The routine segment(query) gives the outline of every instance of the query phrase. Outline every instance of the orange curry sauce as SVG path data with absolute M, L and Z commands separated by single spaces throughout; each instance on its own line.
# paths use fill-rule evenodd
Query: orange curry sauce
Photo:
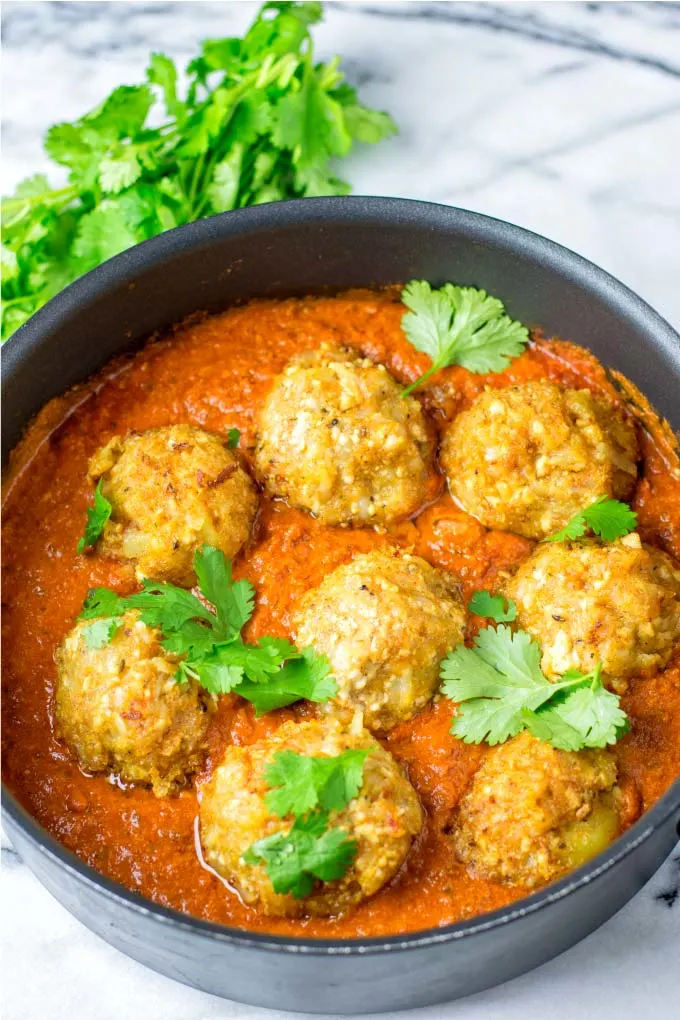
M 377 895 L 340 919 L 287 920 L 260 916 L 200 865 L 195 848 L 196 795 L 191 787 L 174 798 L 157 800 L 146 788 L 122 788 L 103 777 L 84 775 L 67 749 L 53 734 L 54 652 L 81 608 L 88 589 L 102 584 L 126 593 L 136 589 L 132 569 L 95 554 L 75 554 L 93 489 L 87 479 L 88 458 L 115 434 L 183 422 L 221 433 L 236 425 L 241 431 L 241 449 L 250 461 L 256 413 L 274 377 L 293 354 L 325 342 L 348 344 L 384 364 L 400 380 L 414 380 L 430 363 L 407 344 L 399 328 L 403 308 L 396 293 L 353 292 L 343 296 L 254 303 L 180 325 L 171 337 L 150 344 L 135 356 L 111 363 L 100 375 L 44 407 L 15 454 L 6 493 L 4 513 L 3 770 L 7 782 L 27 809 L 58 839 L 96 869 L 157 902 L 212 921 L 274 933 L 326 937 L 372 936 L 438 926 L 491 910 L 522 896 L 526 891 L 472 878 L 454 858 L 446 832 L 458 800 L 487 749 L 467 746 L 449 734 L 452 707 L 444 698 L 389 734 L 384 743 L 405 766 L 427 812 L 424 831 L 397 877 Z M 442 483 L 423 512 L 385 533 L 320 526 L 312 517 L 263 498 L 253 542 L 235 563 L 235 574 L 249 578 L 257 590 L 257 608 L 245 636 L 290 635 L 291 610 L 297 598 L 333 569 L 359 553 L 388 542 L 399 543 L 460 578 L 466 600 L 476 587 L 494 588 L 500 573 L 514 567 L 529 554 L 533 543 L 511 534 L 489 531 L 454 506 Z M 632 682 L 623 705 L 632 718 L 632 729 L 615 750 L 632 821 L 639 809 L 649 808 L 680 772 L 680 662 L 655 678 Z M 420 395 L 437 428 L 484 389 L 544 377 L 575 387 L 588 387 L 620 403 L 620 393 L 591 354 L 570 344 L 535 337 L 529 349 L 502 374 L 484 377 L 453 368 L 439 374 Z M 644 462 L 635 499 L 643 538 L 680 557 L 680 475 L 669 432 L 640 411 Z M 225 744 L 253 742 L 287 719 L 315 711 L 312 706 L 286 709 L 256 721 L 250 706 L 232 694 L 223 698 L 210 729 L 210 754 L 203 774 L 208 775 Z M 479 621 L 472 617 L 468 630 L 472 636 Z

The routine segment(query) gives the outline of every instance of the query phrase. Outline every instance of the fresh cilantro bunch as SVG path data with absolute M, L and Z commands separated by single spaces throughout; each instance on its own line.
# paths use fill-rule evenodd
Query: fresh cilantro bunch
M 2 205 L 2 338 L 8 337 L 45 302 L 73 280 L 124 249 L 168 229 L 222 211 L 286 198 L 347 193 L 350 187 L 330 170 L 329 161 L 347 155 L 355 142 L 376 142 L 396 132 L 390 116 L 360 105 L 355 90 L 344 83 L 337 56 L 325 65 L 314 62 L 310 27 L 322 19 L 322 3 L 266 2 L 243 38 L 208 39 L 185 70 L 186 87 L 179 93 L 177 65 L 163 53 L 152 53 L 144 84 L 118 87 L 100 105 L 76 121 L 57 124 L 48 131 L 44 145 L 48 157 L 68 171 L 67 183 L 54 187 L 43 174 L 25 179 Z
M 575 540 L 584 536 L 588 530 L 605 541 L 611 542 L 634 531 L 637 524 L 637 513 L 626 504 L 617 500 L 602 497 L 574 516 L 563 529 L 543 541 L 558 541 Z
M 84 639 L 90 648 L 101 648 L 110 642 L 120 626 L 124 612 L 136 609 L 144 623 L 162 631 L 162 647 L 169 653 L 181 657 L 176 678 L 182 683 L 192 678 L 213 694 L 235 692 L 255 705 L 257 716 L 303 699 L 320 702 L 335 696 L 336 688 L 327 659 L 310 648 L 299 650 L 288 640 L 264 636 L 255 645 L 243 642 L 241 631 L 252 615 L 254 606 L 254 589 L 247 580 L 232 580 L 231 563 L 220 550 L 205 545 L 195 556 L 194 562 L 200 593 L 214 608 L 214 613 L 193 593 L 172 585 L 145 580 L 141 592 L 124 597 L 107 588 L 97 588 L 89 593 L 79 619 L 94 621 L 84 629 Z
M 527 632 L 500 625 L 483 629 L 477 637 L 473 649 L 460 644 L 442 662 L 443 693 L 459 706 L 450 731 L 468 743 L 503 743 L 526 727 L 535 736 L 562 750 L 571 751 L 614 744 L 628 729 L 629 724 L 618 697 L 603 687 L 600 666 L 586 675 L 572 669 L 554 684 L 545 677 L 540 668 L 540 649 Z
M 529 338 L 528 329 L 520 323 L 509 319 L 500 300 L 487 294 L 484 290 L 471 287 L 462 287 L 447 283 L 438 290 L 433 290 L 427 281 L 412 280 L 402 291 L 402 301 L 409 310 L 402 318 L 402 329 L 411 344 L 418 350 L 429 355 L 433 364 L 423 375 L 405 389 L 403 395 L 407 395 L 442 368 L 457 364 L 475 373 L 499 372 L 505 369 L 511 360 L 521 354 Z
M 263 775 L 270 789 L 266 797 L 266 805 L 271 812 L 281 818 L 291 815 L 296 816 L 290 831 L 277 833 L 256 842 L 243 854 L 244 863 L 252 866 L 263 864 L 276 892 L 302 898 L 310 895 L 317 880 L 328 882 L 342 878 L 356 856 L 358 845 L 344 829 L 330 827 L 330 812 L 343 810 L 358 794 L 363 783 L 363 768 L 370 749 L 353 749 L 334 757 L 318 756 L 305 756 L 289 750 L 277 752 Z

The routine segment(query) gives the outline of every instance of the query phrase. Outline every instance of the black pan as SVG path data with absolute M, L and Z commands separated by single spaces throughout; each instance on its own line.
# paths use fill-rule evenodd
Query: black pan
M 675 428 L 680 427 L 680 338 L 652 309 L 613 278 L 568 250 L 512 225 L 458 209 L 396 199 L 360 198 L 307 199 L 229 213 L 171 231 L 118 256 L 68 288 L 28 322 L 5 347 L 3 363 L 3 450 L 7 453 L 44 402 L 89 375 L 116 354 L 196 310 L 219 310 L 240 299 L 400 282 L 415 277 L 481 286 L 503 297 L 511 316 L 587 346 L 605 363 L 631 378 Z M 53 839 L 4 791 L 5 823 L 15 847 L 46 887 L 83 923 L 124 952 L 157 970 L 206 991 L 257 1005 L 321 1013 L 371 1012 L 420 1006 L 475 992 L 530 970 L 585 937 L 623 906 L 653 874 L 673 846 L 680 817 L 680 780 L 608 850 L 566 878 L 512 906 L 463 923 L 401 937 L 339 941 L 302 939 L 253 934 L 203 922 L 151 903 L 95 872 Z

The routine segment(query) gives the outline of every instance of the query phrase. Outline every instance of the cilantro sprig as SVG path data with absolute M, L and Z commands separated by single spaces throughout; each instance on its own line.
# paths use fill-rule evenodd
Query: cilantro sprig
M 438 290 L 433 289 L 427 281 L 413 280 L 402 291 L 402 301 L 409 310 L 402 318 L 402 329 L 410 343 L 418 350 L 429 355 L 433 363 L 426 372 L 403 391 L 405 397 L 443 367 L 457 364 L 475 373 L 499 372 L 505 369 L 511 360 L 521 354 L 529 338 L 528 329 L 520 323 L 509 318 L 501 301 L 480 289 L 447 283 Z
M 113 508 L 111 504 L 102 493 L 102 480 L 100 479 L 95 489 L 93 506 L 87 508 L 87 517 L 84 533 L 77 545 L 77 552 L 80 554 L 95 544 L 101 535 L 107 522 L 111 516 Z
M 355 90 L 344 82 L 337 57 L 324 64 L 315 62 L 310 28 L 324 17 L 321 2 L 277 2 L 265 3 L 243 38 L 207 39 L 182 74 L 167 54 L 152 53 L 144 84 L 119 86 L 98 106 L 75 121 L 56 124 L 48 132 L 43 146 L 48 157 L 68 172 L 67 182 L 54 185 L 42 173 L 24 180 L 2 205 L 2 338 L 8 337 L 33 313 L 70 282 L 122 250 L 173 227 L 223 211 L 287 198 L 348 193 L 350 185 L 335 175 L 330 162 L 347 155 L 356 142 L 374 143 L 396 132 L 390 116 L 362 105 Z
M 328 828 L 328 817 L 320 813 L 297 818 L 288 833 L 277 833 L 256 842 L 243 854 L 244 863 L 252 866 L 263 864 L 275 891 L 280 894 L 292 894 L 294 898 L 305 898 L 312 893 L 316 880 L 329 882 L 342 878 L 356 856 L 358 848 L 356 841 L 350 839 L 347 832 L 339 828 Z
M 358 845 L 343 828 L 330 827 L 330 811 L 342 811 L 358 794 L 363 784 L 363 767 L 371 749 L 350 749 L 337 756 L 305 756 L 289 750 L 277 752 L 265 771 L 264 777 L 270 789 L 266 797 L 266 805 L 271 812 L 281 818 L 295 814 L 295 820 L 289 832 L 280 832 L 255 842 L 243 855 L 243 862 L 252 866 L 263 864 L 276 893 L 302 898 L 310 895 L 317 880 L 328 882 L 342 878 L 356 856 Z
M 579 539 L 589 531 L 607 542 L 611 542 L 634 531 L 637 524 L 637 513 L 626 504 L 618 500 L 601 497 L 573 517 L 562 530 L 544 539 L 544 541 L 562 541 Z
M 458 705 L 450 732 L 469 743 L 501 744 L 526 728 L 537 737 L 562 750 L 573 751 L 615 743 L 628 729 L 628 720 L 620 705 L 619 697 L 603 688 L 600 665 L 587 675 L 571 669 L 553 684 L 545 677 L 540 668 L 541 649 L 526 632 L 501 625 L 483 629 L 476 638 L 473 649 L 460 644 L 442 662 L 443 693 Z
M 289 750 L 278 751 L 264 773 L 265 779 L 270 788 L 266 801 L 268 808 L 280 818 L 290 814 L 304 814 L 318 807 L 326 811 L 341 810 L 358 794 L 363 782 L 363 766 L 371 749 L 350 749 L 337 756 L 305 756 Z
M 181 683 L 193 678 L 212 694 L 235 692 L 253 704 L 258 716 L 302 699 L 319 702 L 332 698 L 337 690 L 327 659 L 310 647 L 301 650 L 285 639 L 264 636 L 255 644 L 244 643 L 241 630 L 253 614 L 255 590 L 247 580 L 234 581 L 230 562 L 220 550 L 206 545 L 195 554 L 194 562 L 200 594 L 214 607 L 214 613 L 193 593 L 173 585 L 144 580 L 141 592 L 128 596 L 120 596 L 110 589 L 96 588 L 89 593 L 78 619 L 94 621 L 84 629 L 84 639 L 89 648 L 101 648 L 111 640 L 121 624 L 124 613 L 136 609 L 144 623 L 161 631 L 163 649 L 180 658 L 176 677 Z
M 517 612 L 516 603 L 510 598 L 505 599 L 500 595 L 492 595 L 488 590 L 476 590 L 468 604 L 468 610 L 476 615 L 492 619 L 498 623 L 515 621 Z

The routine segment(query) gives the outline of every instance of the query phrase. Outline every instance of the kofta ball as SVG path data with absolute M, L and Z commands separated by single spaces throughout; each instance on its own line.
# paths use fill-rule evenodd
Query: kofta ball
M 427 484 L 432 472 L 433 442 L 418 400 L 412 397 L 402 398 L 400 387 L 384 366 L 361 358 L 349 350 L 323 348 L 294 357 L 276 380 L 260 412 L 255 456 L 258 474 L 270 493 L 283 498 L 291 505 L 310 512 L 325 525 L 355 524 L 360 525 L 385 524 L 414 512 L 427 497 Z
M 680 647 L 680 568 L 662 551 L 642 543 L 637 533 L 632 533 L 608 545 L 594 540 L 541 544 L 520 567 L 506 587 L 506 593 L 516 601 L 518 624 L 535 638 L 542 648 L 542 667 L 546 675 L 553 677 L 573 668 L 587 673 L 600 663 L 608 685 L 618 689 L 625 689 L 627 679 L 634 676 L 650 676 L 666 666 L 676 648 Z
M 616 409 L 583 390 L 565 389 L 543 379 L 499 390 L 489 388 L 479 395 L 470 408 L 457 416 L 444 432 L 440 458 L 451 493 L 465 511 L 490 528 L 509 531 L 530 539 L 540 539 L 561 529 L 575 514 L 601 497 L 627 498 L 632 493 L 636 480 L 637 442 L 634 427 Z
M 84 770 L 95 773 L 106 772 L 126 783 L 136 783 L 151 786 L 157 797 L 165 796 L 182 786 L 203 760 L 206 733 L 213 705 L 212 699 L 191 682 L 182 684 L 175 679 L 177 660 L 164 651 L 160 643 L 160 632 L 142 622 L 137 612 L 127 612 L 109 642 L 100 647 L 93 647 L 91 626 L 97 621 L 80 621 L 68 634 L 56 653 L 57 679 L 55 702 L 56 732 L 68 745 Z
M 206 861 L 236 889 L 243 901 L 266 914 L 291 917 L 309 915 L 323 916 L 340 915 L 377 892 L 401 867 L 422 824 L 422 814 L 417 795 L 394 758 L 376 742 L 366 730 L 345 727 L 335 719 L 321 721 L 287 722 L 272 735 L 249 746 L 230 746 L 212 776 L 199 795 L 200 834 Z M 277 752 L 290 751 L 307 756 L 338 756 L 349 749 L 371 749 L 364 763 L 362 788 L 344 809 L 330 812 L 328 827 L 342 829 L 357 845 L 357 853 L 343 877 L 329 882 L 317 881 L 309 897 L 297 899 L 290 893 L 276 893 L 263 864 L 247 865 L 242 857 L 257 840 L 291 829 L 294 817 L 280 818 L 268 809 L 265 798 L 269 788 L 263 774 Z
M 475 774 L 459 805 L 453 831 L 453 842 L 458 858 L 467 865 L 471 873 L 484 879 L 532 888 L 543 885 L 582 864 L 609 845 L 619 832 L 617 773 L 615 761 L 608 751 L 562 752 L 524 731 L 516 737 L 493 749 Z
M 99 543 L 104 555 L 134 562 L 138 579 L 151 578 L 189 587 L 195 583 L 194 553 L 204 544 L 218 548 L 229 558 L 234 557 L 248 540 L 258 504 L 254 483 L 240 465 L 237 455 L 226 446 L 226 439 L 194 427 L 176 425 L 114 438 L 94 455 L 89 464 L 89 474 L 93 481 L 102 478 L 102 492 L 114 508 Z
M 449 574 L 435 569 L 419 557 L 380 550 L 359 556 L 327 575 L 319 587 L 305 594 L 299 602 L 294 619 L 295 637 L 299 647 L 310 645 L 327 656 L 338 687 L 335 704 L 350 709 L 362 709 L 364 726 L 375 731 L 385 731 L 414 716 L 433 696 L 439 685 L 439 672 L 441 659 L 464 638 L 465 614 L 458 585 Z

